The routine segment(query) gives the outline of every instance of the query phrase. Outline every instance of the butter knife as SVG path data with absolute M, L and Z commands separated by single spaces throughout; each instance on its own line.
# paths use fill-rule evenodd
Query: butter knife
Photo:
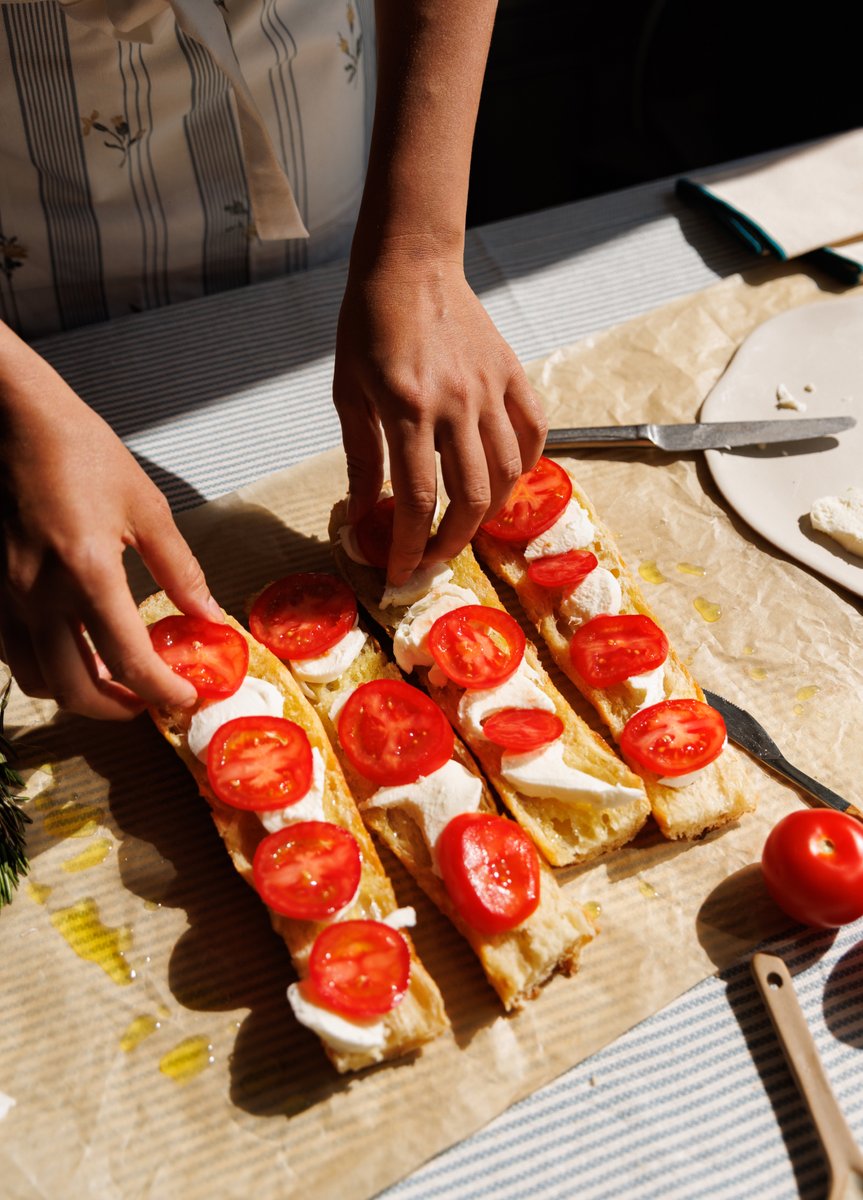
M 757 720 L 745 710 L 717 694 L 704 690 L 706 702 L 723 716 L 729 739 L 750 753 L 762 763 L 809 794 L 819 806 L 826 806 L 848 814 L 863 822 L 863 811 L 793 765 L 784 757 L 776 744 Z
M 558 428 L 549 430 L 545 448 L 561 450 L 612 444 L 619 446 L 651 446 L 667 451 L 677 452 L 804 440 L 828 436 L 855 427 L 856 421 L 851 415 L 819 418 L 780 418 L 762 421 L 681 423 Z

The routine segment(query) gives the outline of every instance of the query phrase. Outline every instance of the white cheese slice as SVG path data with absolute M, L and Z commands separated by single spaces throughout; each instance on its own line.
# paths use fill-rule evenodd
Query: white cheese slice
M 469 605 L 476 605 L 480 603 L 476 595 L 469 589 L 447 582 L 412 604 L 397 627 L 393 640 L 393 651 L 397 664 L 407 675 L 417 666 L 432 666 L 433 660 L 427 646 L 428 633 L 438 618 L 455 609 Z
M 385 609 L 410 605 L 419 600 L 433 590 L 438 590 L 452 578 L 453 574 L 452 568 L 445 563 L 441 562 L 418 567 L 405 582 L 399 585 L 386 585 L 379 607 Z
M 350 560 L 361 565 L 370 565 L 367 559 L 359 548 L 356 538 L 354 527 L 350 525 L 344 525 L 339 528 L 337 532 L 337 536 L 342 549 Z
M 367 640 L 367 636 L 359 627 L 354 627 L 323 655 L 303 660 L 291 660 L 290 665 L 291 671 L 299 681 L 311 683 L 325 683 L 334 681 L 350 667 L 362 650 Z
M 535 708 L 554 712 L 554 702 L 544 690 L 539 676 L 526 659 L 522 659 L 516 672 L 505 682 L 492 689 L 464 691 L 459 703 L 459 721 L 476 736 L 484 736 L 481 722 L 490 715 L 504 708 Z
M 638 712 L 665 699 L 664 679 L 665 675 L 665 664 L 663 663 L 657 667 L 647 672 L 631 676 L 625 681 L 630 691 L 632 698 L 639 707 L 634 711 Z
M 570 500 L 562 513 L 551 527 L 528 543 L 523 554 L 528 561 L 535 559 L 564 553 L 569 550 L 585 548 L 595 539 L 595 530 L 586 510 L 574 500 Z
M 364 1020 L 343 1016 L 317 1003 L 307 995 L 300 984 L 292 983 L 287 990 L 288 1000 L 297 1020 L 316 1034 L 334 1050 L 343 1053 L 372 1052 L 383 1050 L 386 1040 L 386 1027 L 384 1021 L 378 1018 Z
M 326 781 L 325 765 L 320 751 L 314 746 L 312 752 L 312 778 L 309 789 L 305 795 L 293 804 L 280 809 L 260 811 L 258 815 L 263 825 L 270 834 L 299 821 L 326 821 L 323 806 L 323 799 Z
M 284 713 L 284 697 L 278 688 L 266 681 L 252 676 L 246 676 L 239 689 L 231 696 L 225 699 L 201 706 L 192 716 L 188 733 L 189 750 L 200 760 L 206 760 L 208 746 L 217 729 L 232 719 L 247 716 L 271 716 L 282 717 Z
M 525 795 L 555 799 L 565 804 L 582 804 L 586 802 L 601 808 L 624 807 L 642 795 L 640 790 L 597 778 L 568 765 L 563 758 L 564 747 L 559 740 L 539 749 L 521 754 L 505 753 L 501 760 L 501 775 Z
M 455 760 L 451 760 L 430 775 L 421 777 L 413 783 L 386 787 L 378 790 L 363 804 L 363 808 L 382 808 L 399 807 L 408 812 L 420 828 L 432 858 L 434 871 L 438 873 L 436 854 L 437 841 L 446 825 L 457 815 L 479 810 L 482 796 L 482 781 Z
M 598 565 L 572 590 L 561 599 L 560 606 L 561 614 L 574 625 L 580 625 L 599 615 L 616 615 L 620 612 L 622 604 L 622 590 L 618 579 L 612 572 Z

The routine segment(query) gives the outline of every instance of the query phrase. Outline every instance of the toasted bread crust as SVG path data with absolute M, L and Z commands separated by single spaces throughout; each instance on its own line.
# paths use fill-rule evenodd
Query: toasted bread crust
M 560 610 L 561 591 L 536 586 L 527 575 L 527 562 L 520 548 L 503 542 L 479 530 L 473 542 L 481 562 L 515 591 L 523 608 L 548 647 L 556 663 L 595 708 L 616 741 L 637 707 L 625 683 L 604 689 L 593 688 L 578 675 L 571 662 L 569 646 L 573 630 Z M 698 779 L 682 789 L 662 785 L 655 774 L 635 768 L 644 781 L 652 812 L 663 834 L 669 838 L 694 838 L 734 820 L 755 808 L 755 799 L 746 791 L 740 753 L 729 745 Z M 623 600 L 621 612 L 642 613 L 661 626 L 648 604 L 607 528 L 603 525 L 588 497 L 573 479 L 573 497 L 587 512 L 597 534 L 589 549 L 597 556 L 598 564 L 611 572 L 620 582 Z M 664 684 L 665 698 L 692 698 L 704 701 L 703 692 L 672 646 L 665 663 Z
M 225 619 L 243 634 L 249 645 L 249 674 L 273 684 L 284 696 L 284 716 L 304 727 L 312 747 L 319 749 L 325 765 L 326 785 L 323 803 L 326 818 L 352 832 L 361 850 L 362 872 L 358 894 L 346 917 L 383 919 L 397 908 L 395 896 L 323 727 L 288 669 L 227 614 Z M 382 1051 L 352 1053 L 334 1050 L 324 1043 L 325 1052 L 340 1072 L 356 1070 L 385 1059 L 400 1057 L 417 1049 L 450 1026 L 439 990 L 418 958 L 409 935 L 403 930 L 412 958 L 409 990 L 403 999 L 385 1016 L 386 1042 Z M 206 767 L 188 748 L 187 734 L 193 710 L 159 708 L 150 710 L 155 725 L 187 765 L 210 809 L 215 824 L 236 869 L 251 886 L 253 855 L 267 833 L 256 813 L 228 807 L 216 798 L 208 781 Z M 324 923 L 294 920 L 268 910 L 273 928 L 285 942 L 300 978 L 306 977 L 309 951 Z M 147 625 L 179 611 L 162 592 L 145 599 L 139 610 Z

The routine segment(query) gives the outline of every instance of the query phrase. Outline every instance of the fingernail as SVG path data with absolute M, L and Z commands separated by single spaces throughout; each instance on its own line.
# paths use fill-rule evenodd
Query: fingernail
M 211 619 L 219 623 L 224 623 L 224 616 L 221 607 L 215 599 L 210 595 L 207 600 L 206 609 Z

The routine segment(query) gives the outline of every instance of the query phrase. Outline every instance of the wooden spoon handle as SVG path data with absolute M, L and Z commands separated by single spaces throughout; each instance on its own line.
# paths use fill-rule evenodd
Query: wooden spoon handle
M 751 959 L 751 969 L 800 1092 L 807 1105 L 824 1149 L 833 1183 L 843 1185 L 850 1171 L 863 1169 L 863 1156 L 841 1112 L 824 1071 L 809 1029 L 797 998 L 789 971 L 781 958 L 759 951 Z

